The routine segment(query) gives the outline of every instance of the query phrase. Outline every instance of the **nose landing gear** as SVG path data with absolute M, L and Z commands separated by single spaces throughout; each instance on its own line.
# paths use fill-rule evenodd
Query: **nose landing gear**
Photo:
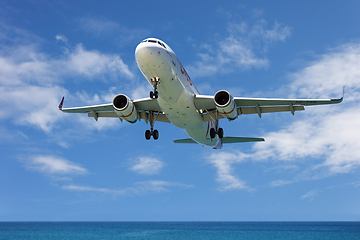
M 150 98 L 155 99 L 159 98 L 158 97 L 158 93 L 157 89 L 158 85 L 161 81 L 160 78 L 157 77 L 153 77 L 152 79 L 151 77 L 151 81 L 154 88 L 154 91 L 150 91 Z

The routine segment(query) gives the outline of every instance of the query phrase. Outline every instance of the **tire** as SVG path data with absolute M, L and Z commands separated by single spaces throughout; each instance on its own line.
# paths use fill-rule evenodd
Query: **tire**
M 212 139 L 215 138 L 216 133 L 214 128 L 211 128 L 210 131 L 210 136 Z
M 223 138 L 223 135 L 224 133 L 222 128 L 219 128 L 218 130 L 218 134 L 219 138 Z
M 154 98 L 157 99 L 158 97 L 158 92 L 156 90 L 154 93 Z
M 152 99 L 154 96 L 154 94 L 151 90 L 150 92 L 150 98 Z
M 150 130 L 146 130 L 145 132 L 145 136 L 146 140 L 149 140 L 151 138 L 151 134 Z
M 157 140 L 159 136 L 159 134 L 158 130 L 155 129 L 153 132 L 153 136 L 154 140 Z

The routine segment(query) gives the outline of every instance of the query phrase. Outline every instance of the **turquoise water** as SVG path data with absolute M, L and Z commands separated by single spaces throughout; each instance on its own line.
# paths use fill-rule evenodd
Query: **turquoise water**
M 288 239 L 329 239 L 333 240 L 356 239 L 360 239 L 360 222 L 0 222 L 0 239 L 74 239 L 155 239 L 242 239 L 275 239 L 279 240 Z

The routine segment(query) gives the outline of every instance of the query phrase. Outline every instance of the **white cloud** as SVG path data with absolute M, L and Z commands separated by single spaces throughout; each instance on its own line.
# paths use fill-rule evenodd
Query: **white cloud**
M 243 68 L 247 69 L 252 67 L 267 68 L 270 62 L 266 59 L 262 59 L 256 56 L 253 50 L 244 43 L 244 42 L 233 36 L 231 36 L 222 41 L 220 48 L 222 53 L 217 57 L 215 61 L 220 60 L 222 66 L 235 64 L 239 68 Z
M 170 191 L 169 188 L 170 187 L 175 187 L 188 189 L 194 187 L 191 185 L 174 182 L 170 182 L 157 180 L 151 180 L 149 181 L 139 182 L 135 184 L 135 186 L 133 189 L 133 191 L 139 194 L 150 192 L 159 192 Z
M 209 157 L 209 161 L 218 169 L 218 180 L 228 188 L 236 189 L 236 185 L 242 186 L 233 174 L 233 164 L 242 162 L 243 160 L 285 162 L 285 166 L 294 166 L 293 171 L 287 173 L 292 175 L 293 180 L 275 180 L 270 183 L 270 187 L 281 186 L 295 182 L 319 179 L 335 175 L 354 172 L 360 165 L 360 141 L 356 141 L 360 134 L 360 114 L 358 110 L 360 106 L 360 70 L 359 66 L 360 60 L 360 44 L 353 43 L 340 46 L 321 56 L 307 67 L 292 75 L 293 82 L 285 87 L 289 93 L 289 98 L 320 98 L 339 97 L 343 85 L 348 85 L 344 102 L 338 105 L 306 107 L 304 112 L 296 114 L 293 122 L 282 127 L 277 131 L 269 132 L 264 137 L 267 141 L 253 144 L 252 153 L 245 154 L 237 152 L 226 152 L 226 150 Z M 304 199 L 314 193 L 310 193 L 303 196 Z M 294 162 L 302 163 L 294 165 Z
M 185 189 L 193 187 L 192 185 L 183 184 L 174 182 L 161 181 L 155 180 L 148 181 L 135 183 L 133 187 L 121 189 L 99 188 L 87 186 L 71 185 L 66 185 L 62 186 L 62 189 L 66 190 L 82 192 L 96 192 L 109 194 L 120 195 L 131 195 L 135 194 L 140 195 L 153 193 L 158 192 L 168 192 L 170 187 L 186 188 Z
M 241 189 L 252 190 L 246 184 L 245 182 L 236 177 L 233 173 L 232 165 L 235 163 L 239 163 L 245 160 L 248 156 L 242 152 L 232 153 L 221 152 L 219 153 L 214 153 L 210 155 L 208 159 L 210 164 L 212 164 L 217 170 L 217 181 L 221 183 L 222 187 L 219 189 L 223 191 L 230 190 L 243 190 Z
M 294 96 L 317 98 L 327 98 L 330 96 L 339 96 L 343 85 L 349 86 L 343 103 L 335 106 L 313 107 L 308 107 L 304 114 L 296 116 L 298 119 L 289 126 L 283 128 L 279 131 L 267 134 L 265 143 L 253 145 L 257 156 L 267 159 L 282 160 L 296 160 L 300 158 L 325 158 L 325 161 L 319 163 L 313 166 L 309 171 L 315 178 L 340 173 L 348 173 L 360 165 L 360 142 L 356 140 L 360 133 L 359 110 L 360 71 L 358 67 L 360 60 L 360 44 L 346 44 L 335 49 L 329 53 L 324 55 L 303 70 L 293 75 L 294 81 L 289 88 L 293 90 L 291 95 Z M 316 173 L 321 175 L 316 176 Z
M 134 77 L 133 73 L 129 69 L 129 68 L 122 60 L 118 55 L 103 54 L 95 50 L 91 51 L 87 50 L 80 44 L 78 44 L 73 52 L 69 54 L 69 56 L 62 61 L 65 67 L 69 70 L 82 75 L 91 76 L 99 74 L 115 73 L 119 73 L 129 78 L 133 78 Z
M 272 29 L 267 29 L 267 24 L 265 20 L 260 20 L 252 26 L 250 28 L 246 22 L 236 23 L 229 23 L 227 27 L 227 36 L 216 43 L 212 45 L 207 43 L 199 47 L 205 52 L 198 53 L 198 58 L 202 59 L 187 67 L 191 76 L 209 76 L 219 73 L 230 72 L 236 69 L 263 68 L 267 68 L 269 65 L 269 60 L 264 57 L 260 57 L 259 55 L 263 55 L 267 50 L 269 46 L 278 41 L 283 41 L 290 36 L 291 32 L 290 27 L 281 24 L 276 21 Z
M 276 187 L 285 185 L 293 183 L 292 181 L 280 180 L 276 180 L 272 182 L 271 182 L 270 186 L 272 187 Z
M 303 199 L 307 199 L 314 200 L 314 198 L 318 196 L 319 191 L 315 190 L 311 191 L 309 191 L 309 192 L 302 196 L 300 197 Z
M 42 84 L 44 85 L 49 83 L 58 81 L 58 75 L 54 73 L 51 68 L 51 64 L 48 60 L 46 55 L 38 51 L 36 46 L 33 44 L 27 44 L 29 45 L 4 46 L 0 46 L 2 53 L 0 53 L 0 83 L 4 86 L 11 86 L 18 85 L 23 83 Z
M 165 164 L 157 159 L 148 157 L 139 157 L 139 159 L 134 162 L 130 169 L 131 170 L 140 174 L 148 175 L 152 175 L 157 174 L 163 167 L 164 165 Z
M 149 93 L 152 89 L 153 88 L 149 85 L 145 85 L 143 84 L 135 88 L 130 96 L 131 96 L 131 99 L 138 99 L 145 98 L 149 96 Z
M 63 188 L 62 189 L 66 190 L 82 192 L 95 192 L 111 194 L 122 195 L 126 194 L 126 191 L 124 190 L 117 190 L 105 188 L 98 188 L 86 186 L 70 185 L 65 185 L 61 187 Z
M 65 118 L 65 114 L 60 112 L 57 107 L 62 96 L 72 97 L 66 89 L 60 86 L 63 79 L 72 78 L 76 77 L 79 80 L 87 80 L 95 78 L 114 79 L 118 79 L 124 77 L 133 79 L 134 75 L 129 68 L 117 54 L 104 54 L 95 50 L 87 50 L 80 44 L 59 57 L 53 57 L 40 51 L 41 39 L 29 33 L 25 30 L 15 28 L 0 24 L 0 30 L 4 30 L 1 39 L 7 38 L 7 35 L 12 36 L 17 36 L 11 45 L 4 45 L 0 44 L 0 103 L 2 107 L 0 110 L 0 119 L 11 119 L 13 123 L 24 125 L 29 125 L 38 127 L 48 133 L 52 130 L 61 119 Z M 94 128 L 103 128 L 107 126 L 112 127 L 114 122 L 112 118 L 112 124 L 102 124 Z M 57 34 L 56 39 L 66 41 L 65 37 Z M 99 101 L 102 97 L 96 95 Z M 74 117 L 74 119 L 83 119 L 79 118 Z
M 265 144 L 257 144 L 253 147 L 258 157 L 264 159 L 273 159 L 286 161 L 309 157 L 318 158 L 324 157 L 325 161 L 314 166 L 313 170 L 315 171 L 325 167 L 329 170 L 328 174 L 345 173 L 349 172 L 356 167 L 360 165 L 360 143 L 354 139 L 360 134 L 360 122 L 356 120 L 360 118 L 360 113 L 356 112 L 356 108 L 348 108 L 342 109 L 341 105 L 337 107 L 333 106 L 327 108 L 327 114 L 322 111 L 318 115 L 315 111 L 313 116 L 306 116 L 307 118 L 295 122 L 288 127 L 283 129 L 278 132 L 273 132 L 265 136 L 266 140 Z
M 0 111 L 2 119 L 12 118 L 15 123 L 22 125 L 31 125 L 39 127 L 39 128 L 48 133 L 56 122 L 65 116 L 56 108 L 59 103 L 59 99 L 66 93 L 66 90 L 60 87 L 54 86 L 44 87 L 31 85 L 24 83 L 24 84 L 17 86 L 0 87 L 0 102 L 4 104 Z
M 356 187 L 360 187 L 360 181 L 356 182 L 353 182 L 348 185 L 350 185 Z
M 325 98 L 328 98 L 330 93 L 333 96 L 339 96 L 343 86 L 346 86 L 346 102 L 352 102 L 360 99 L 360 92 L 359 94 L 360 86 L 360 70 L 359 66 L 360 56 L 360 43 L 352 43 L 350 44 L 345 44 L 330 50 L 330 52 L 319 57 L 319 59 L 311 63 L 304 69 L 292 75 L 293 82 L 290 87 L 293 96 Z
M 58 35 L 55 36 L 55 37 L 57 41 L 61 41 L 67 44 L 68 43 L 68 39 L 63 35 L 58 34 Z
M 267 24 L 265 21 L 261 21 L 257 23 L 259 24 L 254 25 L 250 33 L 250 36 L 262 38 L 265 44 L 265 46 L 274 42 L 280 41 L 284 42 L 291 34 L 291 28 L 287 26 L 283 26 L 282 24 L 275 21 L 274 25 L 272 29 L 265 29 L 265 28 Z
M 86 169 L 81 167 L 74 163 L 64 159 L 55 156 L 47 155 L 37 155 L 39 156 L 34 156 L 29 159 L 29 160 L 25 162 L 25 166 L 29 169 L 37 171 L 46 174 L 51 175 L 55 174 L 56 175 L 79 174 L 87 174 L 88 172 Z

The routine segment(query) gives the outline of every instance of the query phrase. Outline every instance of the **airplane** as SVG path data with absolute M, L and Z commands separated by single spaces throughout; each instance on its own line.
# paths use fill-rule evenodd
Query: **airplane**
M 174 140 L 175 143 L 196 143 L 216 149 L 221 149 L 223 144 L 230 143 L 253 142 L 265 141 L 263 138 L 245 137 L 224 137 L 224 131 L 219 125 L 219 120 L 226 118 L 230 121 L 237 119 L 240 115 L 257 114 L 261 118 L 263 113 L 284 112 L 291 112 L 293 116 L 296 111 L 305 110 L 304 106 L 308 106 L 341 103 L 345 94 L 340 99 L 291 99 L 257 98 L 233 97 L 227 90 L 219 90 L 213 95 L 201 95 L 173 50 L 162 40 L 154 38 L 147 38 L 136 47 L 135 58 L 138 67 L 153 89 L 146 98 L 132 100 L 124 94 L 115 95 L 112 103 L 81 107 L 63 108 L 64 96 L 60 102 L 59 109 L 64 112 L 71 113 L 86 113 L 97 121 L 99 117 L 106 117 L 117 118 L 132 123 L 142 120 L 150 124 L 150 130 L 145 130 L 145 137 L 148 141 L 152 136 L 155 141 L 159 136 L 158 130 L 154 129 L 155 122 L 162 122 L 171 123 L 177 127 L 185 130 L 190 138 Z

